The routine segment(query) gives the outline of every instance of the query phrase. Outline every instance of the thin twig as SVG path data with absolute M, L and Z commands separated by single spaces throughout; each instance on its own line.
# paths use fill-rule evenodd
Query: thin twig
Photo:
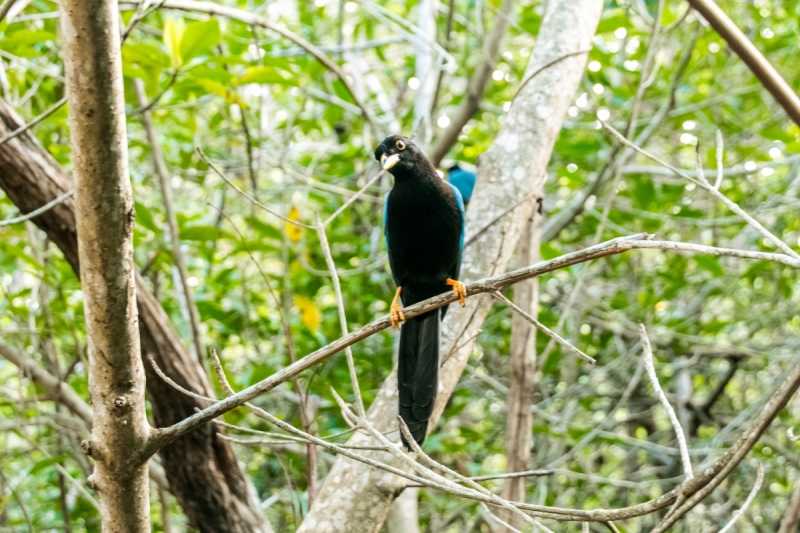
M 26 131 L 44 120 L 50 116 L 63 106 L 67 101 L 67 97 L 64 97 L 42 113 L 27 123 L 15 130 L 0 138 L 0 145 L 1 145 L 20 135 Z
M 496 298 L 510 307 L 528 321 L 547 335 L 556 342 L 574 353 L 580 358 L 592 364 L 596 363 L 595 359 L 589 356 L 568 341 L 564 339 L 539 321 L 531 315 L 520 308 L 510 300 L 498 291 L 491 294 Z
M 73 195 L 76 191 L 72 190 L 63 194 L 39 208 L 27 214 L 14 218 L 0 221 L 0 227 L 11 225 L 17 223 L 26 221 L 35 217 L 51 209 Z
M 758 49 L 717 4 L 711 0 L 689 0 L 689 4 L 702 15 L 720 36 L 727 42 L 730 47 L 752 71 L 766 89 L 770 92 L 787 114 L 796 124 L 800 125 L 800 97 Z
M 694 476 L 685 435 L 684 431 L 673 408 L 667 399 L 665 393 L 661 387 L 655 370 L 652 350 L 648 336 L 644 325 L 640 323 L 640 336 L 643 352 L 645 367 L 649 378 L 659 400 L 667 412 L 675 432 L 681 456 L 681 459 L 686 480 L 691 480 Z
M 744 514 L 756 496 L 762 485 L 764 477 L 764 469 L 762 464 L 759 460 L 757 470 L 757 476 L 754 485 L 742 506 L 733 514 L 730 520 L 718 533 L 725 533 L 732 529 L 737 520 Z
M 724 149 L 724 141 L 722 133 L 720 129 L 717 129 L 716 134 L 716 151 L 717 173 L 716 179 L 714 185 L 714 189 L 719 190 L 724 177 L 724 167 L 723 163 Z
M 372 178 L 358 191 L 356 192 L 329 217 L 325 221 L 322 225 L 323 228 L 328 226 L 337 216 L 351 205 L 382 177 L 385 171 L 381 170 Z
M 521 472 L 516 472 L 500 474 L 477 476 L 472 476 L 467 479 L 477 482 L 482 481 L 487 481 L 501 479 L 507 479 L 525 477 L 536 477 L 549 476 L 555 474 L 557 470 L 549 469 L 542 469 L 538 470 L 533 470 Z M 423 487 L 424 485 L 407 484 L 406 487 Z
M 0 6 L 0 24 L 4 20 L 7 14 L 16 1 L 17 0 L 4 0 Z
M 539 74 L 548 68 L 568 58 L 579 55 L 588 54 L 591 50 L 591 48 L 587 48 L 567 53 L 559 57 L 554 59 L 540 67 L 536 70 L 521 83 L 514 96 L 511 101 L 513 102 L 529 82 Z
M 605 122 L 601 122 L 602 126 L 621 142 L 626 145 L 683 178 L 711 193 L 716 198 L 721 201 L 732 211 L 740 217 L 789 256 L 800 260 L 800 256 L 790 247 L 779 238 L 772 233 L 750 215 L 744 211 L 741 207 L 719 191 L 712 187 L 704 178 L 700 180 L 700 173 L 698 173 L 698 179 L 692 177 L 681 170 L 660 159 L 656 156 L 637 146 L 626 138 L 619 132 L 611 126 Z
M 492 519 L 498 523 L 503 526 L 509 531 L 513 533 L 523 533 L 519 530 L 501 519 L 496 515 L 492 513 L 487 504 L 483 502 L 479 503 L 486 513 L 490 515 Z
M 553 533 L 550 529 L 544 526 L 537 521 L 514 506 L 509 502 L 495 495 L 490 491 L 476 482 L 445 466 L 432 459 L 420 448 L 401 416 L 397 416 L 401 431 L 414 452 L 420 459 L 424 463 L 430 468 L 437 469 L 452 476 L 476 490 L 491 498 L 493 502 L 510 511 L 535 527 L 546 533 Z
M 205 154 L 199 146 L 197 152 L 201 158 L 219 177 L 240 194 L 249 200 L 254 204 L 270 214 L 279 218 L 285 222 L 307 229 L 316 229 L 316 227 L 293 220 L 290 219 L 272 210 L 255 199 L 232 182 Z
M 218 401 L 214 398 L 211 398 L 194 392 L 187 389 L 178 384 L 162 371 L 155 361 L 152 355 L 148 353 L 147 356 L 149 362 L 156 373 L 161 379 L 177 390 L 193 398 L 204 401 L 214 402 Z
M 679 251 L 773 261 L 800 269 L 800 261 L 782 254 L 727 249 L 686 243 L 663 241 L 648 241 L 648 234 L 638 234 L 632 236 L 616 239 L 500 275 L 479 280 L 466 286 L 468 295 L 472 295 L 496 291 L 520 281 L 591 260 L 622 253 L 635 248 Z M 391 319 L 386 315 L 332 342 L 259 382 L 169 427 L 154 432 L 148 451 L 152 453 L 198 426 L 270 390 L 346 348 L 389 327 Z M 456 298 L 451 291 L 403 309 L 406 318 L 411 318 L 454 302 Z
M 316 220 L 319 239 L 321 248 L 325 257 L 331 276 L 332 281 L 337 302 L 337 307 L 342 334 L 342 336 L 347 336 L 348 330 L 344 301 L 341 289 L 340 281 L 325 230 L 325 226 L 317 215 Z M 351 347 L 349 345 L 345 350 L 347 363 L 354 395 L 356 400 L 357 412 L 360 418 L 364 418 L 366 412 L 364 407 L 357 376 Z

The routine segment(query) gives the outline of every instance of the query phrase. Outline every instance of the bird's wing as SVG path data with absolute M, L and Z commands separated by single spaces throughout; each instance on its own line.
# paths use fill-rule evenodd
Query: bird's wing
M 455 274 L 457 278 L 459 272 L 463 256 L 465 233 L 465 226 L 466 218 L 464 201 L 461 193 L 457 187 L 450 183 L 446 182 L 453 192 L 456 200 L 457 205 L 461 215 L 462 226 L 461 227 L 461 231 L 459 239 L 459 256 L 458 263 Z
M 395 269 L 393 262 L 392 254 L 389 241 L 388 222 L 389 198 L 391 191 L 387 195 L 385 201 L 383 218 L 384 230 L 384 235 L 387 251 L 388 258 L 390 267 L 395 283 L 399 286 L 398 280 L 394 276 Z

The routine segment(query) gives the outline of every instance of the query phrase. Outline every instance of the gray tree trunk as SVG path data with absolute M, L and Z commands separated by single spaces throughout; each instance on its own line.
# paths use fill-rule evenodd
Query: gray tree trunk
M 540 190 L 546 178 L 546 168 L 565 115 L 584 72 L 586 54 L 569 56 L 545 69 L 524 86 L 514 102 L 494 143 L 479 160 L 477 184 L 467 216 L 467 237 L 478 235 L 466 250 L 460 279 L 467 282 L 503 272 L 516 246 L 525 223 L 536 203 L 533 195 Z M 378 532 L 388 514 L 392 502 L 403 489 L 404 481 L 393 475 L 339 456 L 328 475 L 315 503 L 298 531 L 303 533 Z M 559 58 L 590 46 L 603 6 L 602 0 L 550 0 L 526 75 Z M 443 326 L 441 373 L 434 421 L 439 417 L 463 370 L 476 337 L 493 302 L 490 295 L 469 298 L 465 309 L 452 306 Z M 397 401 L 396 373 L 392 372 L 384 383 L 369 410 L 368 418 L 381 432 L 396 429 Z M 403 468 L 390 453 L 368 452 L 370 456 Z M 350 444 L 375 445 L 369 436 L 359 433 L 351 437 Z M 504 216 L 506 209 L 529 195 L 531 199 Z
M 96 462 L 89 484 L 98 492 L 103 532 L 150 532 L 148 462 L 141 452 L 151 435 L 145 409 L 145 374 L 141 359 L 133 257 L 134 208 L 128 167 L 125 110 L 118 22 L 117 0 L 66 0 L 61 4 L 65 67 L 69 100 L 69 120 L 74 167 L 77 178 L 75 201 L 79 259 L 82 265 L 81 278 L 89 353 L 89 386 L 94 413 L 94 422 L 87 452 Z
M 537 356 L 536 336 L 537 330 L 533 325 L 518 313 L 514 313 L 512 320 L 511 347 L 511 377 L 507 402 L 507 422 L 505 438 L 506 450 L 506 473 L 523 472 L 528 469 L 533 442 L 531 405 L 534 391 Z M 538 212 L 534 211 L 520 240 L 517 256 L 519 267 L 540 261 L 541 216 Z M 514 285 L 514 303 L 535 318 L 538 314 L 538 278 L 533 278 Z M 526 477 L 504 479 L 501 495 L 504 499 L 515 501 L 523 501 L 526 493 Z M 522 520 L 516 515 L 505 510 L 500 510 L 498 516 L 504 521 L 518 529 L 522 527 Z M 507 527 L 500 526 L 499 533 L 511 533 Z

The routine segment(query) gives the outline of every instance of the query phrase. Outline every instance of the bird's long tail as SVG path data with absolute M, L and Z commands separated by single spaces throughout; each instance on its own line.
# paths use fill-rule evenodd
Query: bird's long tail
M 400 336 L 398 367 L 399 413 L 406 424 L 417 443 L 421 445 L 425 439 L 429 421 L 431 417 L 437 392 L 438 381 L 440 328 L 439 311 L 437 310 L 411 319 L 403 325 Z M 401 436 L 405 447 L 410 448 L 401 431 Z

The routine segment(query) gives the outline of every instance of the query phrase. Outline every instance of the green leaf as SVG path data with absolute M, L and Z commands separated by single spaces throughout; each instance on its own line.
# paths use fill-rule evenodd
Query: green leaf
M 218 20 L 212 18 L 207 21 L 190 23 L 183 33 L 180 43 L 180 56 L 184 62 L 188 61 L 198 56 L 219 44 L 221 37 L 220 26 Z
M 194 225 L 180 228 L 180 236 L 181 240 L 196 241 L 211 241 L 231 237 L 228 233 L 221 229 L 214 226 Z
M 65 455 L 56 456 L 42 459 L 34 463 L 34 465 L 29 472 L 28 475 L 32 475 L 44 469 L 61 462 L 64 461 L 67 456 Z
M 151 210 L 139 202 L 135 202 L 136 222 L 140 224 L 145 228 L 157 234 L 161 234 L 161 229 L 155 221 L 152 215 Z
M 170 66 L 170 59 L 159 47 L 151 44 L 139 43 L 131 43 L 125 45 L 122 50 L 123 63 L 136 63 L 144 66 L 157 68 L 160 69 Z
M 791 153 L 800 153 L 800 142 L 792 142 L 786 144 L 786 150 Z
M 181 43 L 183 36 L 185 27 L 182 19 L 167 18 L 164 25 L 163 34 L 163 41 L 171 59 L 171 67 L 178 68 L 183 65 L 183 60 L 181 54 Z
M 628 27 L 628 17 L 622 9 L 616 9 L 614 10 L 609 10 L 599 24 L 595 34 L 600 35 L 606 33 L 610 33 L 621 27 Z
M 634 192 L 637 202 L 641 208 L 647 210 L 655 198 L 656 194 L 656 189 L 651 179 L 645 178 L 640 178 L 636 180 Z
M 693 258 L 701 268 L 711 273 L 715 277 L 720 277 L 724 276 L 724 271 L 720 265 L 717 257 L 705 255 L 697 255 Z
M 219 82 L 209 79 L 204 78 L 196 80 L 198 84 L 209 93 L 218 95 L 229 102 L 233 101 L 235 97 L 228 89 L 226 86 Z
M 271 84 L 296 85 L 296 80 L 292 80 L 289 74 L 269 66 L 258 66 L 251 67 L 246 70 L 245 74 L 234 80 L 235 85 L 243 85 L 256 83 L 259 84 Z
M 761 136 L 767 139 L 779 141 L 786 143 L 791 143 L 796 141 L 795 136 L 779 128 L 775 127 L 769 127 L 761 131 Z

